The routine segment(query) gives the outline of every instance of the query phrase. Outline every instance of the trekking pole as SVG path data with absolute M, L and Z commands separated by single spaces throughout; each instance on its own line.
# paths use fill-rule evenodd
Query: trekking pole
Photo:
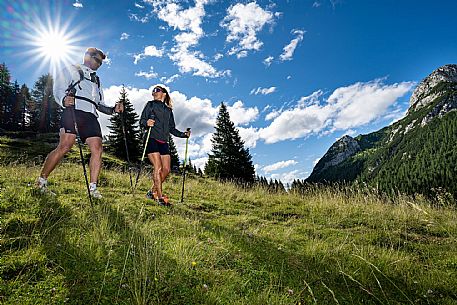
M 81 160 L 82 165 L 84 174 L 87 191 L 91 207 L 93 208 L 93 204 L 92 199 L 90 193 L 89 183 L 86 170 L 84 157 L 83 154 L 81 140 L 76 120 L 75 111 L 75 107 L 74 105 L 70 107 L 74 124 L 76 134 L 77 142 L 78 143 Z
M 186 140 L 185 156 L 183 166 L 183 177 L 182 190 L 181 199 L 181 203 L 183 203 L 184 195 L 184 187 L 185 181 L 186 165 L 187 167 L 186 163 L 188 150 L 188 141 L 189 137 L 187 137 Z M 191 128 L 187 128 L 187 132 L 190 132 Z
M 125 113 L 124 115 L 125 108 L 124 110 L 121 114 L 121 120 L 123 135 L 126 153 L 126 155 L 128 166 L 128 170 L 129 172 L 130 184 L 133 191 L 133 184 L 131 170 L 131 162 L 130 162 L 128 146 L 127 141 L 125 127 Z M 125 107 L 125 105 L 123 102 L 123 106 Z
M 139 178 L 139 177 L 141 173 L 142 163 L 145 156 L 147 146 L 151 130 L 152 126 L 151 125 L 148 129 L 148 131 L 147 136 L 145 141 L 144 146 L 142 157 L 140 161 L 140 165 L 139 170 L 137 174 L 134 186 L 132 190 L 132 194 L 133 193 L 137 185 Z

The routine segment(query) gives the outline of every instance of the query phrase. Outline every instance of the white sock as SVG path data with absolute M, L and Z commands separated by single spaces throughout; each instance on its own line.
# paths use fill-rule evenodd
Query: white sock
M 40 185 L 47 185 L 47 179 L 40 176 L 38 179 L 38 181 Z
M 90 183 L 89 185 L 89 189 L 92 191 L 96 189 L 97 187 L 96 183 Z

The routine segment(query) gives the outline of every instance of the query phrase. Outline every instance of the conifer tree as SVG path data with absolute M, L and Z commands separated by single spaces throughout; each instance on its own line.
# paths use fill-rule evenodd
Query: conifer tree
M 107 151 L 124 160 L 127 160 L 127 154 L 124 136 L 123 125 L 125 129 L 125 137 L 127 144 L 129 157 L 131 162 L 135 162 L 139 157 L 141 153 L 140 151 L 141 143 L 140 145 L 139 131 L 137 123 L 139 118 L 127 96 L 127 93 L 124 87 L 122 87 L 118 103 L 122 103 L 124 106 L 124 113 L 116 113 L 110 117 L 110 124 L 108 127 L 111 131 L 107 138 Z
M 17 105 L 20 88 L 16 80 L 15 83 L 10 85 L 9 93 L 7 97 L 6 96 L 6 101 L 3 113 L 4 115 L 3 123 L 3 127 L 8 130 L 18 130 L 18 122 L 16 121 L 18 108 L 17 110 L 16 104 Z
M 11 79 L 10 73 L 5 63 L 1 64 L 0 65 L 0 127 L 5 127 L 5 124 L 8 117 L 7 112 L 8 114 L 8 105 L 12 91 L 12 90 L 10 82 L 10 77 Z
M 35 83 L 32 91 L 33 107 L 30 112 L 30 127 L 34 130 L 40 132 L 57 132 L 60 127 L 60 120 L 61 108 L 55 101 L 53 94 L 53 82 L 51 74 L 41 75 Z
M 17 79 L 12 86 L 12 88 L 11 103 L 10 101 L 11 106 L 9 118 L 9 129 L 12 130 L 20 130 L 24 128 L 22 128 L 23 114 L 25 110 L 23 100 L 21 94 L 21 89 L 17 81 Z
M 32 100 L 31 101 L 31 96 L 29 88 L 24 84 L 23 83 L 20 90 L 20 94 L 19 98 L 20 100 L 19 104 L 21 108 L 21 124 L 20 124 L 23 130 L 27 128 L 29 123 L 27 118 L 30 104 L 31 104 Z
M 193 165 L 190 158 L 189 158 L 187 163 L 186 166 L 186 171 L 189 173 L 194 173 L 193 169 L 194 169 Z
M 171 170 L 175 172 L 179 171 L 180 161 L 179 163 L 179 158 L 175 144 L 171 135 L 170 134 L 168 144 L 169 142 L 169 148 L 171 160 Z
M 210 176 L 223 180 L 234 180 L 238 182 L 254 182 L 255 172 L 249 152 L 249 150 L 244 148 L 244 143 L 241 139 L 238 132 L 230 118 L 226 105 L 221 103 L 215 126 L 216 131 L 211 139 L 213 147 L 205 167 L 205 173 Z

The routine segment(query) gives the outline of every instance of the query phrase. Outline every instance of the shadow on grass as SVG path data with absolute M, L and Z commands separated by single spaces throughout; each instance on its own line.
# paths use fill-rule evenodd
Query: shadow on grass
M 297 249 L 297 246 L 283 241 L 284 249 L 277 243 L 267 238 L 256 236 L 251 233 L 219 225 L 207 220 L 203 227 L 217 236 L 230 241 L 235 247 L 240 249 L 243 256 L 243 264 L 249 266 L 252 270 L 246 270 L 241 266 L 237 266 L 236 260 L 231 263 L 236 271 L 250 279 L 250 283 L 244 287 L 244 290 L 239 292 L 241 296 L 252 291 L 267 289 L 271 284 L 273 278 L 278 285 L 274 288 L 279 294 L 290 289 L 300 294 L 297 301 L 305 304 L 312 303 L 315 296 L 319 304 L 329 304 L 339 302 L 339 304 L 442 304 L 455 298 L 455 294 L 448 289 L 442 290 L 432 296 L 423 296 L 424 289 L 411 289 L 401 274 L 387 277 L 381 274 L 382 270 L 350 255 L 337 256 L 324 253 L 318 256 L 307 256 L 290 249 Z M 352 270 L 344 270 L 343 265 L 347 266 L 349 261 Z
M 155 243 L 154 239 L 142 233 L 145 224 L 151 220 L 144 215 L 151 214 L 147 207 L 143 212 L 144 216 L 137 218 L 138 214 L 128 217 L 112 206 L 103 202 L 91 211 L 89 207 L 81 219 L 76 218 L 73 212 L 56 200 L 41 202 L 43 228 L 47 228 L 43 243 L 48 262 L 51 267 L 64 275 L 69 292 L 66 303 L 75 304 L 149 304 L 153 303 L 172 304 L 205 304 L 204 295 L 195 289 L 198 282 L 195 275 L 191 272 L 186 273 L 179 269 L 177 262 L 164 252 L 159 243 Z M 77 236 L 71 228 L 83 228 L 77 233 L 84 234 L 91 234 L 91 230 L 96 231 L 95 227 L 106 225 L 106 230 L 98 237 Z M 137 206 L 139 214 L 141 208 Z

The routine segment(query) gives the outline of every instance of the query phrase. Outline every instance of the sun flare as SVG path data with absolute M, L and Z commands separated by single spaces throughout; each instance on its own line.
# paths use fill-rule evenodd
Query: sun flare
M 54 18 L 51 18 L 51 12 L 41 15 L 34 15 L 28 19 L 24 24 L 24 30 L 21 37 L 18 37 L 18 44 L 21 45 L 24 51 L 21 55 L 26 56 L 25 65 L 32 66 L 39 65 L 34 71 L 40 71 L 47 70 L 53 75 L 66 66 L 77 63 L 81 60 L 85 48 L 79 44 L 86 38 L 81 34 L 85 32 L 79 25 L 72 22 L 72 18 L 67 18 L 63 23 L 61 18 L 62 14 L 57 10 L 52 14 Z
M 41 36 L 37 38 L 38 51 L 42 57 L 44 57 L 52 63 L 50 64 L 56 63 L 61 61 L 69 55 L 71 47 L 68 40 L 63 33 L 55 32 L 46 32 L 41 34 Z

